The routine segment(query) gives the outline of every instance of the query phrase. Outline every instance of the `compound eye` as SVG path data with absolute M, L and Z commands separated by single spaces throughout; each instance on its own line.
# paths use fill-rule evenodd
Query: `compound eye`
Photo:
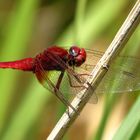
M 81 50 L 77 47 L 72 47 L 69 49 L 69 53 L 73 56 L 75 57 L 78 56 L 78 55 L 80 51 Z

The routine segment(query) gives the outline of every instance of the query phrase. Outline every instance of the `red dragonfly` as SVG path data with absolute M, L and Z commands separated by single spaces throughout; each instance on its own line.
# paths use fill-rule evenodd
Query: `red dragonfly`
M 71 104 L 66 99 L 63 95 L 59 89 L 65 72 L 66 71 L 68 75 L 69 81 L 70 79 L 70 85 L 73 87 L 77 87 L 74 85 L 72 85 L 71 78 L 71 74 L 79 84 L 80 82 L 79 87 L 83 87 L 84 81 L 75 71 L 74 73 L 74 67 L 80 67 L 86 60 L 86 52 L 84 48 L 80 48 L 76 46 L 72 46 L 69 50 L 69 51 L 63 48 L 56 46 L 52 46 L 48 48 L 44 50 L 45 51 L 32 58 L 27 58 L 15 61 L 7 62 L 0 62 L 0 68 L 9 68 L 26 71 L 30 71 L 34 73 L 39 81 L 44 87 L 48 89 L 57 96 L 59 100 L 61 100 L 68 108 L 68 106 L 75 110 Z M 60 72 L 60 74 L 56 83 L 57 84 L 52 83 L 54 82 L 50 80 L 48 76 L 51 71 L 58 71 Z
M 65 98 L 60 89 L 61 84 L 64 76 L 65 71 L 66 72 L 68 76 L 70 86 L 76 89 L 79 88 L 85 88 L 84 85 L 85 79 L 83 76 L 84 74 L 80 74 L 75 71 L 75 67 L 80 67 L 85 69 L 89 69 L 90 66 L 93 66 L 94 61 L 98 62 L 99 58 L 104 54 L 102 52 L 98 51 L 85 50 L 84 48 L 80 48 L 76 46 L 72 46 L 69 50 L 62 48 L 58 46 L 51 46 L 35 57 L 33 58 L 27 58 L 20 60 L 8 62 L 0 62 L 0 68 L 10 68 L 19 70 L 28 71 L 35 73 L 36 76 L 39 81 L 43 86 L 51 91 L 59 100 L 63 102 L 63 103 L 66 107 L 70 107 L 75 111 L 74 107 L 70 104 L 68 100 Z M 100 84 L 97 89 L 97 93 L 105 92 L 114 93 L 118 93 L 135 91 L 140 89 L 140 81 L 139 77 L 140 77 L 138 70 L 134 67 L 140 65 L 140 60 L 135 58 L 120 56 L 114 63 L 110 66 L 108 71 L 107 73 Z M 60 72 L 57 81 L 52 81 L 48 75 L 52 73 L 54 71 Z M 115 89 L 110 91 L 110 87 L 112 86 L 112 81 L 115 80 L 116 83 L 121 83 Z M 86 60 L 89 53 L 92 61 L 88 60 L 89 64 L 85 63 Z M 118 59 L 123 62 L 120 64 L 116 65 Z M 97 102 L 96 94 L 94 94 L 94 102 Z M 133 67 L 129 65 L 130 63 L 134 65 Z M 76 81 L 73 85 L 72 80 Z M 92 85 L 91 87 L 89 83 L 89 87 L 92 89 Z M 116 76 L 116 79 L 114 79 L 114 75 Z M 85 74 L 85 75 L 91 76 L 87 74 Z M 83 66 L 82 64 L 84 64 L 84 68 Z M 76 82 L 77 85 L 75 85 Z

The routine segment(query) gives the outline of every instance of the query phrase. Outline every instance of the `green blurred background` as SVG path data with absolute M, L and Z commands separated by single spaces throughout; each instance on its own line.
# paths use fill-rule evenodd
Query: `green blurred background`
M 92 48 L 98 50 L 104 51 L 108 46 L 130 11 L 136 1 L 118 0 L 116 1 L 110 0 L 44 0 L 0 0 L 0 61 L 8 61 L 15 60 L 27 57 L 32 57 L 44 50 L 48 46 L 56 44 L 60 46 L 68 47 L 72 45 L 79 45 L 85 48 Z M 66 108 L 59 101 L 40 85 L 32 73 L 13 70 L 1 69 L 0 72 L 0 140 L 45 140 Z M 99 97 L 98 104 L 87 104 L 81 114 L 69 130 L 63 139 L 72 140 L 109 140 L 113 139 L 117 140 L 132 139 L 140 139 L 139 129 L 140 127 L 140 112 L 139 108 L 140 104 L 140 96 L 138 99 L 138 91 L 133 94 L 126 94 L 116 95 L 104 94 Z M 122 55 L 129 55 L 134 56 L 140 52 L 140 32 L 139 27 L 134 34 L 128 43 Z M 116 85 L 115 80 L 112 84 Z

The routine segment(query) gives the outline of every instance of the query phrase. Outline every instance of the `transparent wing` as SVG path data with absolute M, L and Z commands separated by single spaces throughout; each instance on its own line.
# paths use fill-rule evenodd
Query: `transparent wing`
M 53 82 L 56 80 L 52 81 L 48 78 L 49 73 L 50 75 L 51 73 L 50 77 L 54 78 L 54 72 L 52 77 L 51 75 L 53 74 L 51 72 L 45 71 L 41 65 L 40 61 L 38 59 L 37 62 L 35 73 L 37 78 L 41 84 L 58 98 L 66 107 L 70 107 L 75 111 L 76 111 L 75 109 L 69 102 L 58 88 L 57 89 L 55 84 L 57 84 Z M 55 76 L 57 76 L 56 73 Z
M 140 66 L 140 58 L 135 58 L 135 57 L 119 55 L 115 61 L 113 61 L 108 71 L 102 81 L 99 85 L 96 91 L 96 93 L 124 93 L 129 92 L 136 91 L 140 90 L 140 75 L 138 66 Z M 94 67 L 97 63 L 104 53 L 104 52 L 99 51 L 95 50 L 87 50 L 87 59 L 85 63 L 78 71 L 84 71 L 81 73 L 88 73 L 90 76 L 90 74 Z
M 135 91 L 140 90 L 140 74 L 138 66 L 140 66 L 140 59 L 135 58 L 131 57 L 126 57 L 120 56 L 113 62 L 112 62 L 111 66 L 110 66 L 108 71 L 103 79 L 99 85 L 96 91 L 98 93 L 123 93 Z

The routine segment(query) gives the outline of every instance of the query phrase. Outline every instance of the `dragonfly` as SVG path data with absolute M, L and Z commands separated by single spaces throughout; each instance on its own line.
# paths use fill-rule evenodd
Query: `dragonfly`
M 75 109 L 70 103 L 64 96 L 62 92 L 60 90 L 61 83 L 63 79 L 65 71 L 67 74 L 70 82 L 71 87 L 75 87 L 73 88 L 80 87 L 84 87 L 84 85 L 85 79 L 83 78 L 77 73 L 74 70 L 75 67 L 80 67 L 86 60 L 86 51 L 84 48 L 80 48 L 76 46 L 72 46 L 69 50 L 63 48 L 55 45 L 56 46 L 51 46 L 47 48 L 41 53 L 37 54 L 35 57 L 31 58 L 25 58 L 20 60 L 5 62 L 0 62 L 0 68 L 8 68 L 26 71 L 33 72 L 36 76 L 38 80 L 44 87 L 52 92 L 62 103 L 68 107 L 72 108 L 75 112 Z M 50 73 L 55 71 L 59 72 L 59 74 L 58 78 L 55 83 L 51 80 L 48 75 L 50 75 Z M 78 84 L 79 82 L 79 85 L 72 85 L 71 77 L 73 77 Z
M 66 98 L 63 93 L 63 90 L 60 90 L 64 76 L 65 72 L 67 75 L 70 87 L 74 89 L 78 89 L 80 90 L 87 87 L 83 86 L 87 78 L 83 77 L 86 76 L 90 76 L 89 68 L 90 69 L 94 67 L 93 63 L 97 63 L 103 54 L 103 52 L 94 50 L 87 50 L 83 48 L 81 48 L 77 46 L 71 46 L 68 50 L 59 46 L 51 46 L 47 48 L 41 53 L 32 58 L 25 58 L 20 60 L 5 62 L 0 62 L 0 68 L 8 68 L 26 71 L 33 72 L 36 76 L 38 80 L 45 88 L 49 90 L 67 107 L 69 107 L 76 111 L 74 107 L 71 104 Z M 110 65 L 108 70 L 106 74 L 96 90 L 93 95 L 94 97 L 94 102 L 96 102 L 97 104 L 98 99 L 96 95 L 96 93 L 107 93 L 105 92 L 114 93 L 119 93 L 135 91 L 140 89 L 140 75 L 137 68 L 136 67 L 140 64 L 140 60 L 136 58 L 121 56 L 119 56 L 112 65 Z M 113 80 L 115 80 L 115 82 L 120 83 L 115 89 L 110 91 L 110 88 Z M 84 71 L 88 71 L 88 73 L 80 73 L 75 70 L 76 68 L 80 68 L 80 72 L 83 68 Z M 57 80 L 52 81 L 53 73 L 55 72 L 57 76 Z M 93 90 L 92 86 L 88 83 L 88 87 L 93 91 Z M 130 62 L 134 65 L 133 66 L 129 66 Z M 114 79 L 114 74 L 118 78 Z M 122 62 L 118 64 L 117 63 L 117 62 Z

